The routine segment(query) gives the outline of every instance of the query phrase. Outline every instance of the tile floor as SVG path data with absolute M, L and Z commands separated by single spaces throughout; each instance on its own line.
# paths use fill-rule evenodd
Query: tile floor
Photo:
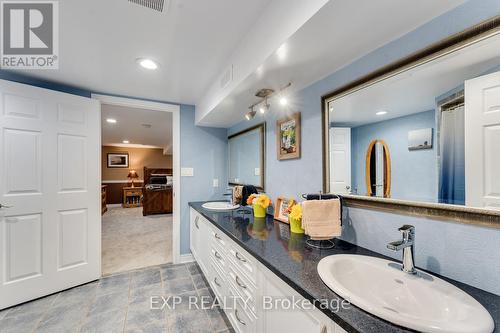
M 142 207 L 134 208 L 111 207 L 102 217 L 102 267 L 103 275 L 108 275 L 113 273 L 168 263 L 172 262 L 172 214 L 142 216 Z
M 202 309 L 188 309 L 189 296 L 206 296 L 212 303 L 213 293 L 196 263 L 177 265 L 164 265 L 112 275 L 97 281 L 14 307 L 0 312 L 0 332 L 11 333 L 43 332 L 60 333 L 82 332 L 97 333 L 129 332 L 168 333 L 194 332 L 198 333 L 209 332 L 233 332 L 230 324 L 222 310 L 218 308 Z M 151 309 L 151 296 L 177 296 L 184 301 L 173 308 L 171 300 L 163 310 L 157 308 L 164 302 L 156 303 L 156 309 Z

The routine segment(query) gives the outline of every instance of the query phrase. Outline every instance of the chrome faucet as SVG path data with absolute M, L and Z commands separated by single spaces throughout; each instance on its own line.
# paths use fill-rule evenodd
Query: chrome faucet
M 397 241 L 387 244 L 387 248 L 394 251 L 398 251 L 403 250 L 403 258 L 402 260 L 403 264 L 402 271 L 409 274 L 416 274 L 417 272 L 414 265 L 415 235 L 415 227 L 411 225 L 404 225 L 398 229 L 402 234 L 402 240 Z
M 234 200 L 233 202 L 234 197 L 233 193 L 234 189 L 234 187 L 228 187 L 227 189 L 226 187 L 226 192 L 222 195 L 225 196 L 229 196 L 229 200 L 228 200 L 232 206 L 233 204 L 234 206 Z

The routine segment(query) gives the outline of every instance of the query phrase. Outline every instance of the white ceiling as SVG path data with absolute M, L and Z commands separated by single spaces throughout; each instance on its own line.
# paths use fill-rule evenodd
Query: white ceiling
M 172 113 L 135 108 L 103 104 L 101 108 L 102 128 L 102 144 L 107 145 L 129 147 L 158 148 L 163 148 L 165 153 L 172 154 Z M 111 124 L 105 120 L 108 118 L 116 119 L 117 123 Z M 122 140 L 128 140 L 130 144 L 123 144 Z M 142 125 L 151 125 L 150 129 Z
M 59 70 L 28 70 L 26 74 L 49 80 L 81 87 L 92 91 L 181 103 L 195 104 L 212 80 L 221 70 L 234 47 L 257 19 L 270 0 L 170 0 L 170 5 L 163 14 L 124 0 L 59 0 L 60 18 L 60 57 Z M 147 71 L 137 66 L 135 61 L 139 57 L 152 57 L 162 65 L 158 71 Z
M 239 85 L 199 123 L 207 126 L 228 127 L 242 121 L 249 105 L 259 100 L 253 95 L 258 89 L 266 87 L 277 89 L 289 82 L 293 83 L 291 91 L 300 89 L 332 73 L 346 65 L 393 40 L 398 38 L 434 18 L 464 2 L 460 0 L 437 1 L 433 0 L 405 0 L 401 1 L 387 0 L 368 1 L 364 0 L 331 0 L 313 16 L 291 37 L 285 42 L 286 54 L 281 60 L 275 53 L 270 57 Z M 271 112 L 278 112 L 277 103 L 271 103 L 277 106 L 272 108 Z
M 359 90 L 346 96 L 330 102 L 330 121 L 337 126 L 353 127 L 435 109 L 436 98 L 463 84 L 465 80 L 476 77 L 494 68 L 500 69 L 500 35 L 498 35 L 438 59 L 382 81 L 364 89 Z M 379 116 L 374 114 L 379 111 L 386 111 L 387 115 Z

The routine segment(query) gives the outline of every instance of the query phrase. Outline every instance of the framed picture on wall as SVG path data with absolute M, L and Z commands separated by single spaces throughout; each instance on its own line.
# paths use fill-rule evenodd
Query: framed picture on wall
M 107 156 L 107 167 L 110 168 L 128 168 L 129 166 L 129 154 L 127 153 L 108 153 Z
M 300 158 L 301 140 L 301 123 L 300 112 L 297 112 L 288 117 L 281 119 L 277 120 L 277 129 L 276 133 L 277 137 L 277 156 L 278 160 L 284 160 L 291 159 Z
M 278 197 L 276 201 L 276 205 L 275 209 L 274 216 L 275 219 L 285 223 L 288 223 L 288 214 L 289 216 L 288 209 L 289 207 L 294 204 L 295 200 L 282 197 Z

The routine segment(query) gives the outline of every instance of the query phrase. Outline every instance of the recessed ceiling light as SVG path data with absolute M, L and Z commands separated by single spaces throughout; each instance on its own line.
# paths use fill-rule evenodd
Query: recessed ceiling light
M 105 120 L 109 123 L 113 124 L 117 123 L 117 120 L 112 118 L 108 118 Z
M 279 101 L 282 106 L 287 105 L 288 101 L 285 97 L 281 97 Z
M 125 144 L 129 144 L 129 140 L 123 140 L 122 142 Z
M 375 114 L 378 116 L 379 116 L 387 114 L 387 111 L 380 111 Z
M 137 58 L 137 63 L 142 67 L 149 70 L 156 70 L 158 67 L 158 63 L 151 59 L 147 58 L 139 58 L 138 60 Z

